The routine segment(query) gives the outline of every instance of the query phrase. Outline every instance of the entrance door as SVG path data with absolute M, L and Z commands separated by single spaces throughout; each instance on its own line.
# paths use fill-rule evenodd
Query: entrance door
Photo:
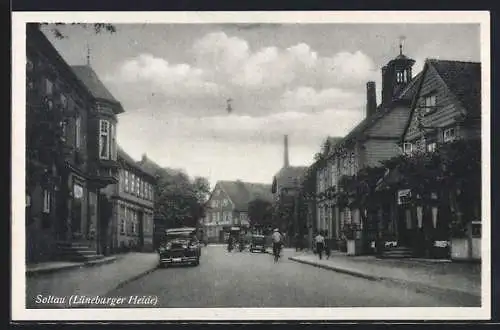
M 75 183 L 73 188 L 72 215 L 71 228 L 73 235 L 81 239 L 82 231 L 82 215 L 83 191 L 83 187 Z
M 411 211 L 410 207 L 400 206 L 398 212 L 398 232 L 399 236 L 398 243 L 400 246 L 409 247 L 411 246 L 412 222 L 412 218 Z

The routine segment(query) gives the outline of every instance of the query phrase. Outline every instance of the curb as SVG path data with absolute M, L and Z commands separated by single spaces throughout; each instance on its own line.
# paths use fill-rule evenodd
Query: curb
M 158 268 L 156 263 L 152 268 L 149 269 L 131 277 L 121 282 L 116 286 L 112 289 L 107 291 L 105 295 L 106 295 L 125 286 L 126 285 L 139 279 L 157 270 Z
M 295 257 L 290 257 L 287 259 L 300 263 L 349 275 L 373 281 L 386 281 L 405 288 L 412 288 L 418 293 L 422 292 L 427 293 L 441 295 L 448 295 L 452 294 L 457 296 L 466 301 L 476 301 L 478 306 L 481 306 L 481 295 L 459 290 L 434 286 L 418 282 L 401 280 L 389 277 L 378 276 L 366 274 L 361 272 L 333 266 L 320 264 L 311 261 L 299 259 Z
M 112 263 L 119 259 L 116 257 L 110 257 L 108 258 L 99 260 L 95 260 L 82 263 L 76 263 L 72 265 L 44 269 L 30 270 L 25 271 L 26 276 L 31 277 L 48 274 L 80 268 L 91 267 Z

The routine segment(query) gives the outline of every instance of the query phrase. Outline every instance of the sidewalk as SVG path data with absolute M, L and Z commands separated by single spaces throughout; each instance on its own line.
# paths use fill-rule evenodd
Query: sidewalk
M 26 276 L 26 308 L 47 308 L 62 307 L 66 304 L 40 304 L 36 302 L 37 295 L 41 295 L 42 298 L 57 297 L 69 297 L 73 295 L 82 295 L 91 296 L 104 295 L 113 290 L 126 284 L 155 270 L 158 264 L 158 253 L 128 253 L 123 255 L 118 256 L 114 262 L 105 264 L 96 265 L 93 267 L 81 267 L 39 276 Z
M 68 262 L 62 261 L 46 262 L 34 264 L 30 264 L 26 265 L 26 276 L 34 276 L 73 269 L 99 265 L 111 263 L 117 260 L 118 256 L 109 256 L 101 259 L 84 262 Z
M 333 252 L 329 259 L 319 260 L 318 256 L 307 252 L 298 252 L 293 256 L 289 257 L 290 260 L 355 276 L 377 281 L 386 281 L 415 289 L 419 291 L 431 292 L 437 294 L 452 294 L 462 296 L 466 299 L 472 299 L 480 303 L 481 293 L 481 264 L 476 264 L 430 261 L 411 259 L 378 259 L 373 256 L 351 256 L 338 252 Z

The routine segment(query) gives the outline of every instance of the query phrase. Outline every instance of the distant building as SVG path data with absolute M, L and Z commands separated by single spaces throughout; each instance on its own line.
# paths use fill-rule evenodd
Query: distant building
M 154 211 L 154 195 L 155 175 L 133 159 L 122 149 L 118 146 L 119 180 L 118 184 L 113 185 L 108 188 L 108 193 L 112 201 L 112 219 L 106 232 L 109 249 L 114 252 L 126 249 L 145 251 L 153 251 Z
M 290 232 L 294 230 L 295 218 L 297 226 L 302 226 L 297 223 L 302 219 L 298 219 L 298 210 L 294 206 L 297 200 L 301 187 L 302 180 L 304 179 L 308 166 L 291 166 L 289 160 L 289 154 L 288 135 L 284 135 L 284 159 L 283 166 L 273 178 L 271 192 L 272 190 L 275 207 L 275 214 L 276 222 L 280 224 L 281 230 L 286 232 Z
M 258 198 L 268 201 L 272 204 L 271 186 L 266 184 L 242 182 L 243 181 L 218 181 L 215 186 L 208 200 L 206 214 L 204 221 L 205 233 L 206 237 L 209 242 L 225 242 L 225 235 L 232 226 L 245 229 L 249 228 L 248 206 L 251 201 Z

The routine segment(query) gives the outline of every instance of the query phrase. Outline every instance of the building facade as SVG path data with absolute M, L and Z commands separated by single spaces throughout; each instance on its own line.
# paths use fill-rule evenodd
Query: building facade
M 481 131 L 481 67 L 480 63 L 427 59 L 423 69 L 422 76 L 413 104 L 412 111 L 402 136 L 401 144 L 405 153 L 412 158 L 425 153 L 429 154 L 436 153 L 448 145 L 461 141 L 467 144 L 473 143 L 480 149 Z M 408 198 L 404 199 L 400 198 L 396 201 L 399 212 L 396 235 L 399 244 L 415 250 L 424 241 L 429 247 L 425 253 L 430 254 L 438 248 L 449 248 L 451 238 L 450 229 L 453 221 L 460 217 L 468 217 L 463 221 L 468 224 L 467 237 L 471 250 L 468 259 L 480 259 L 481 219 L 481 208 L 480 173 L 476 173 L 477 180 L 464 187 L 455 182 L 455 190 L 437 186 L 434 191 L 421 192 L 421 203 L 410 203 Z M 403 185 L 398 191 L 398 196 L 415 196 L 416 192 Z M 430 193 L 431 199 L 425 199 L 426 193 Z
M 90 245 L 97 253 L 101 253 L 99 230 L 99 192 L 108 185 L 117 182 L 116 159 L 112 157 L 115 149 L 116 115 L 124 111 L 119 102 L 115 101 L 110 103 L 109 123 L 115 124 L 107 126 L 107 140 L 99 139 L 100 134 L 98 126 L 101 122 L 100 98 L 95 95 L 97 87 L 105 89 L 104 85 L 88 86 L 74 69 L 67 64 L 40 29 L 39 24 L 27 24 L 26 105 L 26 161 L 26 230 L 27 258 L 28 262 L 34 262 L 61 258 L 59 244 L 75 242 Z M 108 151 L 107 163 L 103 165 L 102 158 L 98 157 L 100 146 Z
M 237 227 L 245 230 L 250 228 L 250 224 L 248 214 L 248 206 L 251 201 L 258 198 L 272 203 L 271 185 L 238 181 L 218 181 L 213 189 L 207 202 L 207 207 L 204 222 L 204 230 L 205 236 L 208 242 L 225 242 L 229 231 L 231 227 Z
M 119 179 L 118 183 L 109 187 L 106 192 L 109 197 L 112 201 L 112 212 L 110 224 L 106 231 L 108 246 L 112 252 L 128 250 L 147 251 L 153 251 L 154 213 L 154 192 L 155 178 L 154 174 L 148 171 L 135 161 L 122 149 L 118 146 Z
M 367 82 L 367 89 L 366 117 L 341 140 L 335 140 L 323 153 L 323 165 L 318 168 L 317 175 L 317 228 L 327 231 L 328 238 L 334 242 L 334 248 L 346 249 L 345 243 L 346 239 L 345 232 L 347 228 L 356 230 L 358 236 L 367 231 L 363 219 L 368 215 L 360 213 L 363 212 L 348 200 L 343 200 L 342 181 L 359 173 L 359 171 L 366 168 L 380 166 L 381 162 L 401 153 L 400 140 L 410 113 L 411 101 L 418 85 L 421 75 L 413 78 L 411 68 L 415 62 L 401 53 L 382 68 L 382 103 L 377 107 L 375 82 Z M 367 234 L 376 235 L 375 231 Z

